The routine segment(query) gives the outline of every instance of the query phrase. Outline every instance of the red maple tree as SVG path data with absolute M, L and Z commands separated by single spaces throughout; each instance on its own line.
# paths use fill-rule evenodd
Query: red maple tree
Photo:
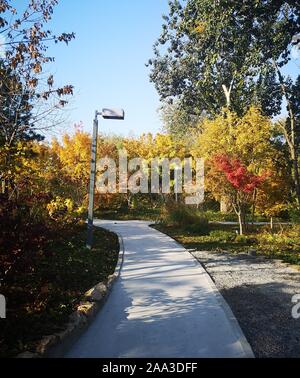
M 246 208 L 252 199 L 254 191 L 264 182 L 267 176 L 266 174 L 262 175 L 256 175 L 250 172 L 240 159 L 230 157 L 230 156 L 224 154 L 222 155 L 217 155 L 212 159 L 213 167 L 220 172 L 223 173 L 226 179 L 231 185 L 234 190 L 232 191 L 231 200 L 232 205 L 235 211 L 238 216 L 240 228 L 240 234 L 243 234 L 246 224 Z
M 214 157 L 213 161 L 215 166 L 219 171 L 223 172 L 229 183 L 237 190 L 246 193 L 253 193 L 254 190 L 260 186 L 265 179 L 267 175 L 262 175 L 260 176 L 252 174 L 242 163 L 239 159 L 231 158 L 226 155 L 219 155 Z

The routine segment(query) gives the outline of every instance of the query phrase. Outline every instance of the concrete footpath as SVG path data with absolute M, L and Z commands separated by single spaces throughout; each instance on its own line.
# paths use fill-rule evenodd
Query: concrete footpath
M 95 225 L 108 229 L 118 234 L 123 240 L 125 252 L 121 274 L 115 284 L 107 301 L 91 325 L 67 354 L 66 358 L 160 358 L 237 357 L 253 357 L 252 351 L 230 309 L 201 265 L 181 246 L 169 237 L 149 227 L 150 222 L 138 221 L 96 221 Z

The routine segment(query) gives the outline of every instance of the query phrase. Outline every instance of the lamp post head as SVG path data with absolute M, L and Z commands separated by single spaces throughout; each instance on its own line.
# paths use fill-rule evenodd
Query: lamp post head
M 117 120 L 124 120 L 125 118 L 125 113 L 123 109 L 110 109 L 104 108 L 101 113 L 99 113 L 104 119 Z

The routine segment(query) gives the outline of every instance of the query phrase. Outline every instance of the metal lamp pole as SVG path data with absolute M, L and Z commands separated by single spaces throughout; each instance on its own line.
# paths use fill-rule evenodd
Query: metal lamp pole
M 90 176 L 89 199 L 88 216 L 88 220 L 87 241 L 86 246 L 88 249 L 92 249 L 93 239 L 93 231 L 94 209 L 95 185 L 96 184 L 97 156 L 97 150 L 98 128 L 98 115 L 102 116 L 104 119 L 113 120 L 124 120 L 125 116 L 125 113 L 123 109 L 103 109 L 102 112 L 95 111 L 95 117 L 93 127 L 93 134 L 91 152 L 91 161 Z
M 96 174 L 96 166 L 97 150 L 98 128 L 98 117 L 99 113 L 96 110 L 95 117 L 93 127 L 93 134 L 91 152 L 91 158 L 90 179 L 89 196 L 88 219 L 88 223 L 87 242 L 86 246 L 88 249 L 92 249 L 93 237 L 93 229 L 94 207 L 94 196 L 95 192 Z

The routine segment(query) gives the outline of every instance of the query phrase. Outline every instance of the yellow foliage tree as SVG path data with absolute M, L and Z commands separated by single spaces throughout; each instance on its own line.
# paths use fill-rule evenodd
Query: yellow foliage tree
M 253 208 L 267 215 L 274 215 L 284 208 L 289 192 L 289 181 L 286 177 L 287 171 L 282 153 L 276 149 L 272 140 L 274 129 L 274 125 L 268 118 L 263 116 L 259 108 L 252 105 L 243 117 L 239 117 L 234 113 L 228 110 L 224 110 L 223 113 L 214 119 L 205 119 L 199 126 L 202 132 L 197 141 L 193 154 L 196 156 L 205 158 L 206 164 L 206 187 L 219 202 L 223 198 L 229 198 L 233 186 L 229 183 L 224 174 L 217 172 L 211 162 L 214 157 L 225 155 L 233 159 L 238 159 L 247 169 L 247 171 L 254 175 L 266 175 L 264 182 L 259 189 L 254 190 L 251 202 Z

